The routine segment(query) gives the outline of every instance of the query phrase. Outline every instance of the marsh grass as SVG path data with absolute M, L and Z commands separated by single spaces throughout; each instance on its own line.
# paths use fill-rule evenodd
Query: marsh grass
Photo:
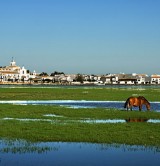
M 65 125 L 53 124 L 42 122 L 21 122 L 12 120 L 14 121 L 9 121 L 2 124 L 3 130 L 1 127 L 1 134 L 0 132 L 1 137 L 5 138 L 16 139 L 23 139 L 31 141 L 41 141 L 46 142 L 50 141 L 75 142 L 84 142 L 105 143 L 117 143 L 122 144 L 141 145 L 145 145 L 160 146 L 159 124 L 146 124 L 142 123 L 110 124 L 94 124 L 74 123 L 70 123 Z
M 49 151 L 54 150 L 56 151 L 57 149 L 56 147 L 52 147 L 41 145 L 40 147 L 38 144 L 30 142 L 28 142 L 24 140 L 2 140 L 1 139 L 0 144 L 2 144 L 6 146 L 2 146 L 0 150 L 0 153 L 11 153 L 15 154 L 16 153 L 22 154 L 27 153 L 44 153 Z
M 122 110 L 118 110 L 102 108 L 78 109 L 69 108 L 57 106 L 33 105 L 22 105 L 0 104 L 0 138 L 17 139 L 23 139 L 31 141 L 42 141 L 44 142 L 49 141 L 82 142 L 107 143 L 115 143 L 137 145 L 148 145 L 160 147 L 160 124 L 146 123 L 123 123 L 111 124 L 81 123 L 77 120 L 86 119 L 120 119 L 137 118 L 160 119 L 160 114 L 154 111 L 148 112 L 143 111 L 141 112 L 135 111 L 129 112 Z M 0 100 L 98 100 L 125 101 L 131 95 L 137 96 L 141 95 L 146 97 L 150 101 L 160 101 L 160 91 L 156 89 L 146 89 L 142 90 L 136 89 L 101 88 L 72 88 L 74 89 L 64 88 L 0 88 Z M 29 121 L 7 120 L 2 119 L 7 117 L 10 118 L 33 119 L 46 119 L 57 120 L 56 123 L 41 121 Z M 56 117 L 43 116 L 47 114 L 61 115 L 61 117 Z M 65 123 L 67 119 L 71 123 Z
M 153 88 L 141 90 L 143 89 L 130 89 L 124 88 L 126 89 L 112 88 L 90 88 L 86 89 L 82 88 L 0 88 L 0 100 L 102 100 L 121 101 L 125 101 L 128 97 L 133 95 L 136 96 L 142 96 L 146 97 L 149 101 L 160 101 L 160 90 L 158 89 L 151 89 Z
M 160 114 L 156 112 L 139 112 L 137 111 L 129 112 L 121 110 L 111 110 L 103 108 L 80 109 L 76 109 L 55 106 L 29 105 L 19 105 L 1 104 L 0 111 L 0 126 L 1 124 L 0 132 L 0 138 L 23 139 L 31 141 L 41 141 L 45 142 L 50 141 L 78 142 L 83 142 L 106 143 L 115 143 L 137 145 L 149 145 L 160 146 L 160 136 L 159 132 L 160 124 L 144 123 L 130 123 L 104 124 L 100 124 L 92 123 L 94 124 L 81 123 L 77 120 L 86 119 L 125 119 L 133 117 L 135 118 L 138 117 L 145 118 L 160 119 Z M 6 117 L 14 118 L 47 119 L 58 120 L 57 123 L 46 122 L 40 121 L 30 121 L 4 120 L 2 119 Z M 61 115 L 61 117 L 47 117 L 43 115 L 50 114 Z M 66 120 L 70 121 L 70 123 L 65 123 Z
M 156 119 L 160 119 L 160 113 L 152 111 L 141 111 L 143 112 L 136 111 L 129 111 L 112 109 L 104 108 L 91 108 L 85 109 L 81 108 L 77 109 L 52 105 L 19 105 L 5 104 L 1 104 L 0 107 L 0 118 L 8 117 L 13 118 L 31 118 L 40 119 L 38 118 L 45 119 L 82 119 L 86 118 L 95 119 L 120 119 L 137 118 Z M 60 117 L 55 117 L 45 116 L 43 116 L 48 114 L 55 115 L 59 116 Z

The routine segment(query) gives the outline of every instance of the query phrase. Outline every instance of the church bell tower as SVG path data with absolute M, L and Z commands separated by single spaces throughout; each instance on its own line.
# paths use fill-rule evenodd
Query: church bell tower
M 13 57 L 12 56 L 12 61 L 10 62 L 10 66 L 16 66 L 16 62 L 15 62 Z

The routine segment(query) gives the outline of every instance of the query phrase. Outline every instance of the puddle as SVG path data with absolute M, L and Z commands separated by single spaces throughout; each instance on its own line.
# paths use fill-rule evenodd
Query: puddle
M 160 120 L 159 119 L 155 120 L 157 119 L 150 119 L 146 122 L 151 123 L 160 123 Z
M 137 118 L 133 119 L 113 119 L 99 120 L 81 120 L 81 122 L 86 123 L 121 123 L 136 122 L 140 122 L 155 123 L 160 123 L 160 120 L 154 119 L 138 119 L 140 118 L 136 119 Z
M 49 117 L 65 117 L 63 116 L 62 116 L 54 114 L 46 114 L 42 116 Z
M 68 108 L 79 109 L 84 108 L 82 109 L 95 108 L 97 107 L 93 106 L 84 106 L 74 105 L 70 106 L 72 105 L 67 105 L 64 107 Z M 65 106 L 63 105 L 59 105 L 62 107 L 63 107 Z
M 89 120 L 82 120 L 79 122 L 86 123 L 126 123 L 126 121 L 121 119 L 113 119 L 99 120 L 93 120 L 87 119 Z
M 81 123 L 94 123 L 98 124 L 103 123 L 122 123 L 135 122 L 139 122 L 154 123 L 160 123 L 160 120 L 158 119 L 146 119 L 136 118 L 132 119 L 134 118 L 124 119 L 103 119 L 105 120 L 101 119 L 88 119 L 74 120 L 70 120 L 62 119 L 64 120 L 52 119 L 37 119 L 21 118 L 14 118 L 6 117 L 1 119 L 2 120 L 14 120 L 28 122 L 26 121 L 31 122 L 47 122 L 56 123 L 63 124 L 80 122 Z
M 15 118 L 5 117 L 7 118 L 2 118 L 2 120 L 12 120 L 23 121 L 27 121 L 25 122 L 29 121 L 33 121 L 34 122 L 39 121 L 48 122 L 52 122 L 54 120 L 46 119 L 35 119 L 23 118 L 25 119 L 21 118 Z
M 156 147 L 143 146 L 115 144 L 98 144 L 86 143 L 50 142 L 45 142 L 35 143 L 27 142 L 23 140 L 0 140 L 0 165 L 3 166 L 10 165 L 14 166 L 21 165 L 25 166 L 32 165 L 45 166 L 43 165 L 51 166 L 55 165 L 62 166 L 88 166 L 90 165 L 95 166 L 106 165 L 106 164 L 111 166 L 120 165 L 124 166 L 125 165 L 133 166 L 137 165 L 143 165 L 147 166 L 154 165 L 160 165 L 160 159 L 159 157 L 160 153 L 160 149 Z

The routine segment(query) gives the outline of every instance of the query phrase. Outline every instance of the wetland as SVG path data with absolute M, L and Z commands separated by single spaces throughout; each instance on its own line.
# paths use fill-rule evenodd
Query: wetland
M 80 87 L 74 88 L 70 87 L 64 88 L 57 87 L 52 88 L 40 87 L 24 87 L 14 87 L 10 88 L 0 88 L 0 120 L 1 156 L 0 161 L 3 166 L 10 161 L 10 165 L 16 165 L 15 163 L 22 165 L 20 158 L 24 158 L 24 164 L 30 162 L 26 159 L 26 156 L 32 156 L 31 158 L 32 163 L 51 165 L 53 165 L 53 161 L 57 165 L 64 165 L 63 161 L 69 165 L 75 165 L 75 162 L 85 165 L 104 165 L 101 163 L 110 163 L 109 165 L 116 165 L 114 156 L 124 156 L 120 158 L 116 157 L 119 165 L 124 165 L 124 163 L 132 163 L 139 165 L 138 163 L 143 163 L 144 156 L 147 156 L 146 165 L 159 165 L 160 161 L 158 157 L 160 146 L 160 135 L 159 131 L 160 127 L 160 115 L 159 111 L 160 93 L 160 88 L 135 88 L 87 87 Z M 151 103 L 152 111 L 147 111 L 144 109 L 140 112 L 136 109 L 127 112 L 123 107 L 123 102 L 130 96 L 145 96 Z M 61 104 L 65 101 L 71 101 L 73 105 Z M 43 101 L 45 103 L 25 103 L 26 101 L 33 102 Z M 52 104 L 55 102 L 59 101 L 59 104 Z M 135 121 L 142 121 L 138 123 L 132 122 Z M 114 106 L 118 102 L 118 107 Z M 130 119 L 130 123 L 126 121 Z M 52 103 L 47 104 L 48 101 Z M 72 155 L 76 154 L 74 158 Z M 117 121 L 116 123 L 110 123 Z
M 5 165 L 19 166 L 20 165 L 26 166 L 31 165 L 37 165 L 41 166 L 45 165 L 50 166 L 56 165 L 61 166 L 65 165 L 68 166 L 75 166 L 90 165 L 94 166 L 103 165 L 109 165 L 113 166 L 118 165 L 144 165 L 148 166 L 153 165 L 159 165 L 160 160 L 159 159 L 160 152 L 157 148 L 141 146 L 137 146 L 113 144 L 81 143 L 76 143 L 70 142 L 72 143 L 60 142 L 43 142 L 33 143 L 22 140 L 17 140 L 13 141 L 9 140 L 0 140 L 0 165 L 4 166 Z

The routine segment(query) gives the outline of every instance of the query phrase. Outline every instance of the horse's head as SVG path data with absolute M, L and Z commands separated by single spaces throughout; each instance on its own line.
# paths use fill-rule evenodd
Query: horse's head
M 150 104 L 148 100 L 144 97 L 143 96 L 139 96 L 139 100 L 140 98 L 142 102 L 143 100 L 142 104 L 143 102 L 146 106 L 147 110 L 150 110 Z
M 147 110 L 150 110 L 150 104 L 149 101 L 146 105 Z

